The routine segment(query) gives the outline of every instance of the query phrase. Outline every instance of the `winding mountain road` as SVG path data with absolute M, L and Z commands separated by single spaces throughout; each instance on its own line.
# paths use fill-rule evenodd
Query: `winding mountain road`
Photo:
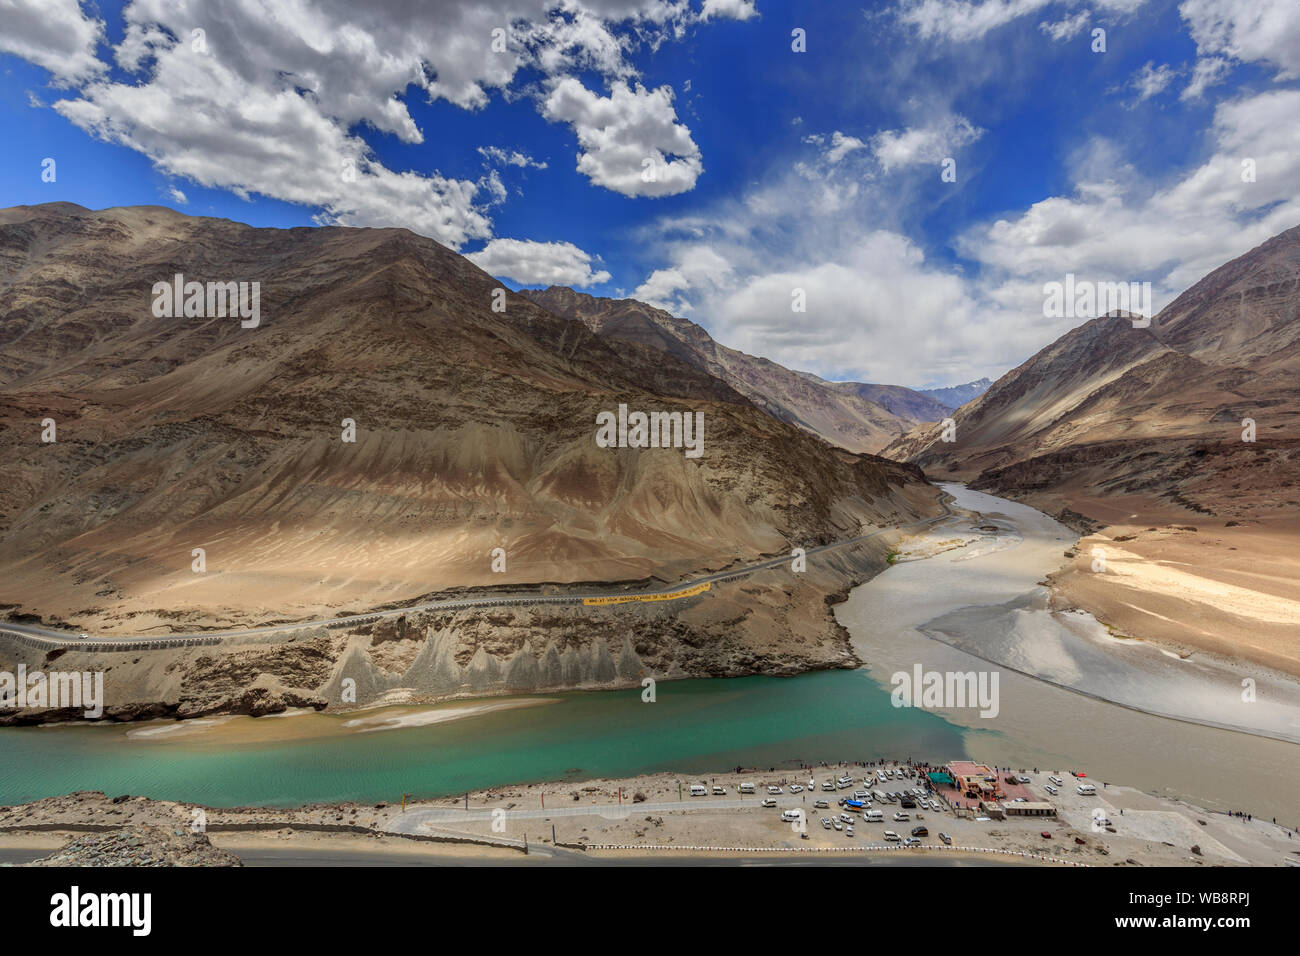
M 341 628 L 417 612 L 457 610 L 467 608 L 542 605 L 581 605 L 585 601 L 615 597 L 674 601 L 683 592 L 698 593 L 695 589 L 707 590 L 713 584 L 736 579 L 786 564 L 791 560 L 790 555 L 782 555 L 751 564 L 696 578 L 667 587 L 637 591 L 593 592 L 553 595 L 530 593 L 485 595 L 465 598 L 450 598 L 334 618 L 278 624 L 245 629 L 150 636 L 98 637 L 16 622 L 0 621 L 0 632 L 43 647 L 107 650 L 142 650 L 216 644 L 225 639 L 282 633 L 319 627 Z M 921 528 L 950 519 L 949 497 L 945 492 L 939 499 L 942 514 L 899 526 L 882 528 L 859 536 L 806 549 L 807 557 L 854 546 L 887 532 Z

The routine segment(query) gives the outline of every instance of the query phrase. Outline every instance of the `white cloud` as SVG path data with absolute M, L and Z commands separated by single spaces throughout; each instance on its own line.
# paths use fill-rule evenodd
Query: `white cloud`
M 766 356 L 795 369 L 826 369 L 853 373 L 874 382 L 919 381 L 952 362 L 968 362 L 979 354 L 966 335 L 958 334 L 960 321 L 973 311 L 961 279 L 927 264 L 921 251 L 906 238 L 890 231 L 861 234 L 851 245 L 839 248 L 834 259 L 794 261 L 785 268 L 751 276 L 711 300 L 713 327 L 730 346 Z M 792 311 L 796 289 L 804 294 L 807 312 Z
M 524 168 L 532 168 L 543 170 L 548 168 L 548 164 L 543 161 L 538 161 L 529 155 L 517 150 L 508 150 L 493 146 L 477 147 L 477 151 L 488 162 L 503 166 L 514 166 Z
M 757 15 L 755 0 L 704 0 L 700 19 L 707 20 L 714 17 L 721 17 L 739 20 L 747 20 Z
M 1191 80 L 1180 95 L 1180 99 L 1185 100 L 1199 99 L 1208 88 L 1222 82 L 1231 71 L 1232 65 L 1228 58 L 1217 56 L 1201 57 L 1196 61 Z
M 1096 160 L 1085 165 L 1089 178 L 1077 182 L 1073 196 L 1049 196 L 1019 215 L 968 231 L 957 243 L 961 252 L 1004 277 L 1007 285 L 998 293 L 1008 302 L 1037 282 L 1060 278 L 1068 272 L 1105 281 L 1153 281 L 1157 309 L 1217 266 L 1300 222 L 1300 200 L 1294 188 L 1300 169 L 1300 90 L 1280 90 L 1219 104 L 1210 133 L 1211 157 L 1166 184 L 1150 186 L 1134 178 L 1118 147 L 1091 150 L 1093 157 L 1116 156 L 1114 175 L 1107 175 Z M 1255 182 L 1243 182 L 1243 161 L 1255 162 Z M 1018 298 L 1023 308 L 1041 295 L 1025 293 Z
M 1012 0 L 901 0 L 897 15 L 901 22 L 913 28 L 922 39 L 937 39 L 959 43 L 979 40 L 988 33 L 1030 14 L 1036 13 L 1050 6 L 1075 5 L 1081 0 Z M 1146 0 L 1092 0 L 1091 6 L 1100 11 L 1120 16 L 1130 14 L 1144 4 Z M 1082 15 L 1053 24 L 1039 24 L 1054 40 L 1074 35 L 1083 26 L 1077 22 Z
M 931 260 L 902 233 L 902 225 L 918 215 L 914 196 L 894 177 L 874 179 L 852 160 L 793 168 L 740 197 L 688 217 L 663 220 L 641 238 L 664 255 L 633 296 L 702 322 L 723 342 L 787 365 L 837 377 L 915 385 L 962 381 L 1001 373 L 1062 335 L 1071 324 L 1042 318 L 1042 284 L 1070 273 L 1097 281 L 1151 281 L 1157 309 L 1224 262 L 1300 221 L 1300 123 L 1300 90 L 1279 90 L 1218 105 L 1206 142 L 1207 159 L 1159 183 L 1144 179 L 1144 162 L 1123 140 L 1092 139 L 1066 165 L 1074 187 L 1009 216 L 973 227 L 956 238 L 957 251 L 979 267 L 969 273 Z M 808 312 L 791 312 L 791 291 L 805 290 Z M 1255 160 L 1256 182 L 1242 182 L 1242 159 Z
M 486 211 L 506 197 L 495 173 L 472 182 L 430 171 L 388 169 L 370 150 L 358 130 L 364 127 L 414 145 L 426 139 L 402 99 L 414 90 L 470 110 L 484 107 L 495 90 L 507 96 L 533 95 L 537 87 L 511 88 L 522 69 L 544 74 L 543 91 L 573 90 L 556 77 L 578 70 L 593 72 L 612 84 L 610 97 L 563 96 L 552 106 L 578 133 L 582 168 L 595 182 L 629 195 L 666 195 L 691 189 L 703 166 L 688 129 L 676 121 L 669 89 L 644 90 L 627 55 L 633 46 L 680 39 L 689 25 L 722 18 L 749 19 L 754 5 L 736 0 L 693 10 L 687 0 L 447 0 L 419 5 L 400 0 L 336 0 L 270 5 L 258 0 L 217 0 L 202 4 L 133 0 L 123 10 L 124 31 L 112 57 L 130 75 L 124 83 L 110 80 L 94 52 L 106 29 L 71 0 L 4 0 L 5 24 L 0 47 L 47 68 L 56 83 L 76 85 L 79 95 L 59 102 L 55 109 L 88 132 L 147 154 L 163 173 L 245 196 L 258 194 L 321 208 L 320 221 L 351 225 L 405 226 L 454 247 L 493 232 Z M 656 185 L 640 186 L 625 170 L 628 150 L 638 150 L 637 177 L 642 156 L 668 156 Z
M 1300 3 L 1292 0 L 1185 0 L 1179 7 L 1180 14 L 1187 23 L 1200 57 L 1219 55 L 1242 61 L 1265 63 L 1279 70 L 1279 79 L 1293 79 L 1300 75 Z
M 183 205 L 188 204 L 188 199 L 185 193 L 174 185 L 168 187 L 167 195 L 170 199 L 178 204 Z
M 245 82 L 220 57 L 192 52 L 188 43 L 155 50 L 156 66 L 149 82 L 138 84 L 95 82 L 82 89 L 80 98 L 59 100 L 54 109 L 88 132 L 146 154 L 164 172 L 205 186 L 228 189 L 240 195 L 258 193 L 322 209 L 321 222 L 358 226 L 404 226 L 455 247 L 472 238 L 488 236 L 491 223 L 474 205 L 478 184 L 411 172 L 394 172 L 372 159 L 364 141 L 345 132 L 343 124 L 321 112 L 317 99 L 290 89 L 273 89 Z
M 664 86 L 651 90 L 615 81 L 607 98 L 587 90 L 576 78 L 564 77 L 552 84 L 541 109 L 545 118 L 571 123 L 580 145 L 576 169 L 597 184 L 626 196 L 664 196 L 678 194 L 692 189 L 703 168 L 699 151 L 687 127 L 677 120 L 671 87 Z
M 1006 344 L 988 333 L 992 319 L 975 306 L 967 280 L 927 260 L 920 247 L 894 229 L 876 226 L 904 190 L 863 173 L 875 164 L 863 150 L 858 159 L 832 163 L 822 152 L 813 165 L 798 164 L 735 199 L 722 201 L 694 216 L 663 219 L 637 238 L 663 253 L 664 260 L 633 293 L 634 297 L 703 323 L 722 342 L 797 369 L 867 381 L 913 384 L 967 380 L 1002 370 L 1013 356 Z M 803 289 L 808 311 L 792 312 L 793 290 Z
M 1171 84 L 1179 73 L 1167 64 L 1163 64 L 1158 67 L 1154 67 L 1154 61 L 1148 61 L 1137 72 L 1131 80 L 1129 85 L 1137 94 L 1136 101 L 1140 103 L 1162 92 Z
M 980 39 L 987 33 L 1023 16 L 1049 6 L 1054 0 L 984 0 L 980 3 L 968 0 L 906 0 L 899 9 L 899 19 L 914 28 L 923 39 L 943 39 L 955 42 L 963 42 Z
M 102 73 L 107 67 L 96 56 L 97 45 L 104 40 L 104 21 L 84 15 L 78 0 L 5 0 L 0 6 L 4 26 L 0 31 L 0 52 L 14 54 L 49 71 L 59 86 L 78 84 Z
M 604 270 L 592 272 L 592 257 L 573 244 L 566 242 L 543 242 L 498 238 L 490 241 L 483 250 L 466 256 L 476 265 L 495 276 L 510 279 L 522 285 L 562 285 L 576 287 L 586 287 L 610 281 L 610 273 Z
M 837 163 L 851 152 L 866 148 L 866 143 L 855 137 L 843 134 L 839 131 L 833 131 L 831 145 L 825 154 L 828 161 L 832 163 Z
M 938 163 L 954 154 L 956 150 L 977 140 L 984 131 L 975 127 L 964 117 L 952 115 L 931 125 L 897 130 L 880 131 L 871 138 L 871 147 L 878 161 L 885 170 L 924 163 Z
M 683 296 L 687 291 L 713 296 L 728 287 L 735 277 L 731 262 L 706 244 L 700 243 L 689 246 L 689 254 L 680 259 L 674 266 L 653 271 L 633 293 L 634 298 L 679 315 L 693 311 L 692 303 Z
M 1067 17 L 1057 22 L 1041 22 L 1038 28 L 1053 40 L 1058 41 L 1070 39 L 1079 34 L 1089 23 L 1091 16 L 1091 12 L 1085 9 L 1072 17 Z

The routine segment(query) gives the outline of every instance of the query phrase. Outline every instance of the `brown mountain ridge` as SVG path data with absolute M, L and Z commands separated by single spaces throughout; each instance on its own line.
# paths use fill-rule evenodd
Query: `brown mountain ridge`
M 149 634 L 311 619 L 405 603 L 448 589 L 630 581 L 672 583 L 699 572 L 936 514 L 935 494 L 915 467 L 847 452 L 765 413 L 729 384 L 650 345 L 606 338 L 519 295 L 505 294 L 505 312 L 492 311 L 499 284 L 460 255 L 402 229 L 263 229 L 151 207 L 105 209 L 53 204 L 0 210 L 0 603 L 5 612 L 109 634 Z M 309 700 L 346 665 L 378 695 L 412 665 L 430 629 L 478 693 L 631 680 L 630 668 L 673 674 L 787 672 L 853 662 L 826 600 L 884 566 L 884 542 L 808 574 L 718 588 L 678 610 L 632 609 L 582 616 L 567 611 L 420 616 L 389 626 L 309 636 L 310 655 L 246 649 L 236 677 L 182 657 L 176 673 L 207 677 L 170 682 L 140 663 L 131 700 L 187 703 L 190 713 Z M 704 413 L 704 457 L 689 460 L 680 448 L 599 448 L 593 440 L 596 415 L 624 403 L 633 409 Z M 260 281 L 261 325 L 245 330 L 237 318 L 157 318 L 151 310 L 152 285 L 180 273 L 192 281 Z M 505 679 L 509 661 L 534 660 L 548 644 L 577 661 L 563 677 Z M 493 574 L 491 551 L 505 548 L 506 571 Z M 41 441 L 44 419 L 56 422 L 57 442 Z M 356 442 L 342 441 L 344 419 L 355 421 Z M 441 671 L 439 695 L 462 687 Z M 193 571 L 194 548 L 205 550 L 206 570 Z

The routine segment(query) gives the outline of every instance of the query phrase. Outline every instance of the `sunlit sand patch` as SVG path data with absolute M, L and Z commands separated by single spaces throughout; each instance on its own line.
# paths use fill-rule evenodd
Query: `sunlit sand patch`
M 261 719 L 284 718 L 311 715 L 317 713 L 313 708 L 291 708 L 279 713 L 264 715 Z
M 517 698 L 503 700 L 483 701 L 425 709 L 384 713 L 343 721 L 343 727 L 368 732 L 425 726 L 502 710 L 541 705 L 556 702 L 547 698 Z
M 159 724 L 152 724 L 126 731 L 126 736 L 130 738 L 142 739 L 170 737 L 190 736 L 205 732 L 216 726 L 234 720 L 235 716 L 223 716 L 223 717 L 196 719 L 180 721 L 170 721 Z

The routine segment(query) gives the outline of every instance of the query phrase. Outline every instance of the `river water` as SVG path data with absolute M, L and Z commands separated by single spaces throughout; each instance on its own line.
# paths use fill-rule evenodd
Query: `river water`
M 891 689 L 893 675 L 902 672 L 997 672 L 999 690 L 998 715 L 985 719 L 974 707 L 933 710 L 965 728 L 965 751 L 996 765 L 1085 770 L 1090 778 L 1183 798 L 1212 809 L 1237 809 L 1300 824 L 1300 745 L 1205 724 L 1230 725 L 1281 738 L 1300 735 L 1300 685 L 1286 678 L 1204 661 L 1181 661 L 1147 645 L 1112 641 L 1090 615 L 1053 615 L 1044 607 L 1046 591 L 1036 583 L 1057 566 L 1077 536 L 1053 519 L 1025 505 L 946 484 L 958 507 L 980 512 L 979 524 L 998 527 L 997 534 L 986 535 L 951 524 L 933 537 L 971 543 L 917 561 L 903 560 L 855 591 L 836 611 L 874 680 Z M 1243 703 L 1239 678 L 1248 673 L 1258 680 L 1256 701 Z
M 935 534 L 974 542 L 967 547 L 896 565 L 855 591 L 837 610 L 867 668 L 777 678 L 659 682 L 655 703 L 643 702 L 640 690 L 573 693 L 423 707 L 388 707 L 370 715 L 296 714 L 280 717 L 94 726 L 82 725 L 0 729 L 0 803 L 11 804 L 82 789 L 192 801 L 214 806 L 279 805 L 444 796 L 511 783 L 578 780 L 666 771 L 700 775 L 741 765 L 762 767 L 907 757 L 936 761 L 971 756 L 1005 765 L 1087 770 L 1090 777 L 1180 796 L 1213 808 L 1239 808 L 1295 824 L 1300 818 L 1300 745 L 1146 714 L 1089 695 L 1104 692 L 1061 662 L 1072 653 L 1098 652 L 1088 635 L 1053 632 L 1049 613 L 1032 605 L 1035 582 L 1054 567 L 1075 536 L 1046 516 L 1018 504 L 947 485 L 961 507 L 977 509 L 1002 531 L 989 538 L 951 526 Z M 939 671 L 998 670 L 999 713 L 989 720 L 970 710 L 898 708 L 891 702 L 891 674 L 916 666 Z M 1154 658 L 1136 665 L 1116 656 L 1107 684 L 1141 688 L 1133 668 L 1147 667 L 1166 712 L 1185 695 L 1180 674 L 1162 672 Z M 1003 615 L 1020 615 L 1014 640 L 1005 640 Z M 1221 685 L 1232 675 L 1214 673 L 1200 687 Z M 1045 681 L 1016 672 L 1043 666 Z M 1030 652 L 1056 640 L 1047 656 Z M 1083 693 L 1059 685 L 1080 681 Z

